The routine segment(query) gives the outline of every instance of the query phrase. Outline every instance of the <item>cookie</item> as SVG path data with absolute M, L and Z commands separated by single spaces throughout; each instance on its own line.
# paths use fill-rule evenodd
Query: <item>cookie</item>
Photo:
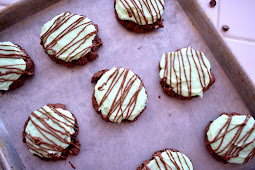
M 215 77 L 211 70 L 211 66 L 209 61 L 201 51 L 197 51 L 190 47 L 186 48 L 183 48 L 174 52 L 166 53 L 163 54 L 159 67 L 160 71 L 159 75 L 161 79 L 160 82 L 163 90 L 168 96 L 175 97 L 182 100 L 187 100 L 185 99 L 191 100 L 192 98 L 200 96 L 202 98 L 204 92 L 209 89 L 209 88 L 215 81 Z
M 0 91 L 5 92 L 22 86 L 27 78 L 33 75 L 34 73 L 34 67 L 35 67 L 34 63 L 30 57 L 28 55 L 24 49 L 23 49 L 18 45 L 14 44 L 10 42 L 0 42 Z
M 211 122 L 209 124 L 206 128 L 205 133 L 205 137 L 206 147 L 210 154 L 216 159 L 225 163 L 229 163 L 242 164 L 246 163 L 254 157 L 255 153 L 255 121 L 253 117 L 249 115 L 242 115 L 238 113 L 222 113 L 218 118 Z
M 32 113 L 26 122 L 24 126 L 23 137 L 23 142 L 27 144 L 27 146 L 31 153 L 40 158 L 47 161 L 51 160 L 55 161 L 61 159 L 66 159 L 69 154 L 77 155 L 79 153 L 80 147 L 79 141 L 77 137 L 79 130 L 78 123 L 77 125 L 77 120 L 71 112 L 67 110 L 64 104 L 49 104 L 43 107 L 42 107 L 36 111 L 32 112 Z
M 115 14 L 116 17 L 119 23 L 131 31 L 140 33 L 143 32 L 147 32 L 156 28 L 159 29 L 159 28 L 163 28 L 163 22 L 162 15 L 164 11 L 164 6 L 165 0 L 145 0 L 147 1 L 139 0 L 114 0 Z
M 185 170 L 193 170 L 193 166 L 192 163 L 189 158 L 185 155 L 174 149 L 163 149 L 165 150 L 157 151 L 153 154 L 151 159 L 149 160 L 144 161 L 141 166 L 138 167 L 137 170 L 159 170 L 157 169 L 164 170 L 172 169 Z
M 115 122 L 119 123 L 124 120 L 129 121 L 133 121 L 137 120 L 140 115 L 146 108 L 147 94 L 143 83 L 140 78 L 129 69 L 121 68 L 116 68 L 114 67 L 110 70 L 104 70 L 100 71 L 93 76 L 91 82 L 96 84 L 92 98 L 92 103 L 95 110 L 100 115 L 103 120 L 108 121 Z
M 102 40 L 97 36 L 98 30 L 98 26 L 94 24 L 90 19 L 85 16 L 73 14 L 69 12 L 65 12 L 58 15 L 48 22 L 42 27 L 41 34 L 41 44 L 48 55 L 52 60 L 59 64 L 62 64 L 68 67 L 72 67 L 75 65 L 83 65 L 87 64 L 89 60 L 90 61 L 95 60 L 98 56 L 98 52 L 97 54 L 98 47 L 102 46 Z

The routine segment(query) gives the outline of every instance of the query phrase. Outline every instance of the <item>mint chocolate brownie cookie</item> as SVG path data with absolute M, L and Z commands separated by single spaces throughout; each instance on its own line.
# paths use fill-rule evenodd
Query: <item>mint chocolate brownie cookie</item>
M 80 147 L 79 141 L 77 137 L 79 129 L 76 118 L 71 112 L 67 110 L 64 104 L 49 104 L 43 107 L 42 107 L 36 111 L 32 112 L 25 124 L 23 134 L 23 142 L 26 143 L 28 148 L 31 153 L 40 158 L 47 161 L 51 160 L 55 161 L 59 159 L 66 159 L 69 154 L 77 155 L 79 153 Z
M 218 118 L 210 122 L 205 131 L 205 137 L 206 147 L 210 154 L 216 159 L 225 163 L 231 163 L 242 164 L 246 163 L 250 160 L 255 156 L 255 121 L 253 117 L 249 115 L 242 115 L 238 113 L 222 113 Z
M 211 66 L 209 61 L 202 52 L 195 50 L 190 47 L 186 48 L 183 48 L 174 52 L 164 53 L 160 62 L 159 68 L 160 70 L 159 74 L 161 79 L 160 83 L 164 92 L 171 97 L 175 97 L 182 100 L 188 99 L 189 100 L 193 98 L 198 96 L 202 97 L 204 92 L 209 89 L 209 88 L 215 81 L 214 75 L 211 71 Z
M 138 167 L 137 170 L 170 170 L 174 169 L 181 170 L 193 170 L 193 166 L 192 163 L 188 157 L 180 152 L 174 149 L 164 149 L 166 150 L 157 151 L 153 154 L 151 159 L 149 160 L 144 161 L 141 166 Z
M 163 22 L 162 15 L 164 11 L 164 6 L 165 0 L 145 0 L 147 1 L 139 0 L 114 0 L 115 14 L 116 17 L 119 23 L 121 24 L 129 30 L 135 32 L 146 32 L 156 28 L 159 29 L 159 28 L 163 28 Z
M 131 70 L 123 68 L 116 68 L 114 67 L 110 70 L 104 70 L 100 71 L 93 76 L 91 81 L 96 84 L 92 98 L 92 103 L 95 110 L 105 121 L 110 121 L 119 123 L 124 120 L 129 121 L 133 121 L 137 120 L 140 115 L 146 108 L 147 94 L 145 90 L 144 85 L 140 78 L 134 73 Z
M 97 36 L 98 30 L 98 26 L 96 25 L 88 18 L 86 16 L 73 14 L 69 12 L 65 12 L 58 15 L 48 22 L 42 27 L 41 34 L 41 43 L 45 51 L 52 60 L 59 64 L 62 64 L 68 67 L 72 67 L 75 65 L 84 65 L 98 57 L 97 51 L 99 46 L 102 46 L 102 40 Z

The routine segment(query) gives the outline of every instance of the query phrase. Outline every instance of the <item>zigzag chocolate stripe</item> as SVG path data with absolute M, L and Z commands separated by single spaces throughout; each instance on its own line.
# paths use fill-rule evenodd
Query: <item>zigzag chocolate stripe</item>
M 19 46 L 12 44 L 14 45 L 8 44 L 2 44 L 1 42 L 0 47 L 0 60 L 3 59 L 26 59 L 27 55 L 24 51 L 19 48 Z M 15 64 L 1 65 L 0 68 L 0 76 L 4 76 L 10 74 L 16 74 L 21 75 L 25 73 L 26 73 L 25 68 L 24 70 L 16 66 L 22 66 L 22 65 L 26 66 L 26 63 L 23 64 Z M 2 77 L 0 77 L 0 82 L 13 81 L 14 81 L 18 79 L 9 79 Z M 1 69 L 6 69 L 9 71 L 6 71 L 2 72 Z
M 51 105 L 50 104 L 48 105 L 43 107 L 36 111 L 40 113 L 40 114 L 33 112 L 32 113 L 29 120 L 35 128 L 42 136 L 43 137 L 35 137 L 28 133 L 27 132 L 28 124 L 27 126 L 25 135 L 27 143 L 28 148 L 36 153 L 38 156 L 43 157 L 49 157 L 52 152 L 52 151 L 61 152 L 67 147 L 71 144 L 78 148 L 80 146 L 76 146 L 71 140 L 71 136 L 74 132 L 72 134 L 66 129 L 69 127 L 74 129 L 75 130 L 76 129 L 75 124 L 75 119 L 64 114 L 59 111 Z M 48 109 L 49 109 L 53 112 L 59 116 L 65 120 L 61 120 L 54 115 L 49 113 Z M 60 146 L 67 143 L 66 147 Z
M 59 58 L 62 54 L 67 53 L 67 57 L 63 61 L 69 62 L 76 56 L 78 55 L 83 56 L 87 54 L 91 49 L 92 47 L 97 46 L 97 44 L 89 46 L 81 50 L 79 48 L 86 43 L 89 38 L 97 33 L 97 30 L 94 31 L 87 34 L 85 34 L 84 30 L 90 26 L 93 25 L 92 21 L 85 22 L 86 16 L 79 16 L 77 20 L 72 21 L 70 21 L 79 15 L 68 13 L 70 12 L 65 12 L 57 18 L 44 34 L 41 35 L 41 41 L 44 46 L 46 50 L 50 50 L 53 51 L 55 58 Z M 65 40 L 70 41 L 58 51 L 53 50 L 55 45 L 69 33 L 71 32 L 75 32 L 78 28 L 80 30 L 78 31 L 76 37 L 75 35 L 72 39 L 66 38 L 67 39 Z M 61 31 L 54 39 L 45 46 L 45 44 L 48 40 L 49 36 L 57 31 L 59 31 L 62 26 L 67 23 L 71 24 L 66 28 Z M 71 52 L 67 50 L 75 46 L 77 46 Z
M 142 25 L 142 20 L 143 18 L 146 23 L 147 26 L 149 24 L 148 21 L 148 20 L 145 15 L 145 10 L 149 12 L 152 20 L 154 22 L 155 19 L 158 20 L 161 19 L 161 15 L 162 15 L 160 11 L 160 5 L 164 10 L 163 0 L 124 0 L 119 0 L 126 9 L 130 18 L 133 16 L 135 19 L 136 23 L 139 23 L 137 24 Z M 154 18 L 154 12 L 156 15 L 157 13 L 156 18 Z M 132 6 L 135 7 L 135 10 L 132 9 Z M 135 15 L 136 11 L 138 16 Z M 153 1 L 155 1 L 154 2 L 156 5 L 153 4 Z
M 255 121 L 252 126 L 253 127 L 248 130 L 246 129 L 247 125 L 247 122 L 250 120 L 251 116 L 249 115 L 242 115 L 242 116 L 246 116 L 243 122 L 231 128 L 230 127 L 231 123 L 233 126 L 232 122 L 233 116 L 240 116 L 240 115 L 231 114 L 227 114 L 223 113 L 222 115 L 226 115 L 228 116 L 228 120 L 226 122 L 221 128 L 216 136 L 212 140 L 205 144 L 212 144 L 217 142 L 220 141 L 219 145 L 218 146 L 213 152 L 220 156 L 224 160 L 228 161 L 232 158 L 234 158 L 239 157 L 241 150 L 242 152 L 245 148 L 253 144 L 253 147 L 250 152 L 245 159 L 243 163 L 246 163 L 255 156 L 255 143 L 254 145 L 255 139 Z M 229 133 L 233 133 L 234 130 L 236 132 L 230 137 L 226 137 Z M 253 133 L 254 137 L 254 138 L 248 140 Z

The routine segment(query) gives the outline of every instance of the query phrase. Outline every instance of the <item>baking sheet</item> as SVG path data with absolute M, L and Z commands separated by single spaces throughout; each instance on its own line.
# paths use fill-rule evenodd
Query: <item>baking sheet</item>
M 15 148 L 3 123 L 1 119 L 0 120 L 0 170 L 4 169 L 5 170 L 17 169 L 21 170 L 25 169 L 25 168 Z
M 255 159 L 244 165 L 223 164 L 215 160 L 206 150 L 204 140 L 204 130 L 209 121 L 215 119 L 223 112 L 238 112 L 249 115 L 249 111 L 232 84 L 198 32 L 192 24 L 181 7 L 176 0 L 168 0 L 165 5 L 164 20 L 164 28 L 149 33 L 139 34 L 129 32 L 116 21 L 114 14 L 113 0 L 74 0 L 63 0 L 16 24 L 1 32 L 0 41 L 11 41 L 23 47 L 35 62 L 36 66 L 34 77 L 26 81 L 23 87 L 9 93 L 2 95 L 0 99 L 1 117 L 26 169 L 72 169 L 68 161 L 72 162 L 77 169 L 135 169 L 145 160 L 151 158 L 151 154 L 158 150 L 166 148 L 174 148 L 187 155 L 191 160 L 195 169 L 253 169 L 255 164 Z M 81 144 L 81 150 L 79 156 L 70 156 L 66 161 L 48 162 L 43 161 L 32 155 L 22 141 L 22 133 L 24 124 L 31 112 L 49 103 L 65 103 L 68 109 L 73 112 L 78 120 L 80 131 L 78 136 Z M 99 36 L 103 41 L 103 45 L 99 50 L 99 58 L 83 67 L 76 67 L 71 69 L 55 63 L 45 54 L 40 42 L 40 32 L 42 25 L 58 14 L 66 11 L 85 15 L 99 26 Z M 129 68 L 139 75 L 143 81 L 148 94 L 147 108 L 136 122 L 116 124 L 103 121 L 93 109 L 91 101 L 94 85 L 89 82 L 94 73 L 100 70 L 113 67 L 113 66 Z M 195 49 L 203 51 L 211 63 L 212 71 L 216 77 L 216 82 L 204 95 L 202 99 L 198 98 L 188 101 L 182 101 L 166 96 L 162 91 L 159 81 L 158 65 L 163 52 L 173 51 L 190 45 Z
M 59 0 L 17 0 L 18 1 L 0 10 L 0 31 L 1 31 L 8 28 L 11 25 L 15 24 L 28 17 L 34 14 L 43 9 L 48 7 L 53 4 L 59 1 L 61 0 Z

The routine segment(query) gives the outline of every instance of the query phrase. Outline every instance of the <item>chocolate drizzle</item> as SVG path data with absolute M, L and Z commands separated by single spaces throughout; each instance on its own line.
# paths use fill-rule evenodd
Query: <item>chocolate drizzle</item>
M 160 7 L 163 6 L 163 10 L 164 10 L 164 6 L 162 2 L 162 1 L 154 0 L 144 1 L 145 0 L 139 1 L 129 1 L 127 5 L 127 0 L 122 0 L 122 2 L 114 0 L 115 14 L 115 16 L 119 23 L 125 27 L 130 31 L 141 33 L 150 31 L 156 28 L 158 29 L 164 27 L 163 23 L 163 19 L 161 17 L 162 13 L 155 13 L 158 15 L 156 16 L 151 15 L 153 11 L 157 11 L 156 12 L 161 10 Z M 127 10 L 128 16 L 129 18 L 133 16 L 134 14 L 134 20 L 139 22 L 142 23 L 142 20 L 145 16 L 144 11 L 149 8 L 149 10 L 148 11 L 153 19 L 152 23 L 150 25 L 147 18 L 145 18 L 144 23 L 146 25 L 140 25 L 140 24 L 130 20 L 122 20 L 118 14 L 116 10 L 116 3 L 120 3 L 125 4 L 121 10 Z M 147 4 L 152 4 L 152 2 L 156 2 L 156 5 L 149 5 Z M 137 11 L 137 16 L 135 15 L 134 11 Z M 135 4 L 132 8 L 132 4 L 135 3 Z M 144 6 L 141 6 L 141 4 L 144 4 Z M 138 8 L 138 12 L 137 10 Z
M 128 13 L 129 17 L 134 17 L 135 20 L 137 24 L 142 25 L 144 24 L 142 22 L 143 18 L 147 26 L 148 24 L 149 26 L 148 20 L 145 15 L 145 10 L 146 10 L 150 13 L 151 19 L 154 24 L 155 20 L 161 20 L 161 13 L 159 5 L 164 9 L 163 1 L 162 0 L 119 0 L 121 3 L 125 8 Z M 157 14 L 155 19 L 153 13 L 154 12 Z M 156 5 L 154 5 L 152 1 L 154 1 Z M 135 11 L 137 12 L 137 16 L 135 15 Z M 135 10 L 131 8 L 134 7 L 135 9 Z M 128 2 L 129 1 L 131 2 L 131 4 Z
M 253 123 L 252 128 L 248 130 L 248 131 L 244 133 L 244 129 L 247 124 L 247 123 L 251 117 L 250 115 L 242 115 L 242 116 L 246 116 L 243 122 L 231 128 L 230 127 L 232 120 L 233 116 L 241 116 L 241 115 L 237 113 L 232 113 L 230 114 L 226 113 L 222 113 L 222 115 L 227 115 L 228 117 L 227 121 L 226 122 L 221 128 L 215 138 L 210 141 L 209 141 L 207 135 L 206 138 L 206 143 L 207 147 L 211 154 L 217 154 L 222 159 L 225 161 L 229 161 L 232 157 L 233 158 L 239 157 L 240 152 L 250 145 L 251 144 L 255 142 L 255 138 L 247 142 L 248 139 L 255 130 L 255 123 Z M 254 147 L 245 159 L 243 163 L 246 163 L 255 156 L 255 147 Z M 230 141 L 227 141 L 226 136 L 227 135 L 232 131 L 236 131 L 234 135 Z M 209 145 L 220 141 L 220 143 L 216 149 L 214 151 Z M 206 133 L 207 133 L 210 127 L 211 122 L 206 129 Z M 224 142 L 224 148 L 221 148 L 223 144 Z
M 142 165 L 137 168 L 137 170 L 150 170 L 149 166 L 147 165 L 154 159 L 158 169 L 163 170 L 172 169 L 174 165 L 174 169 L 181 170 L 191 170 L 194 168 L 189 166 L 188 161 L 183 154 L 178 151 L 174 149 L 166 149 L 164 150 L 155 152 L 152 156 L 152 158 L 153 159 L 144 161 Z M 163 159 L 162 153 L 164 153 L 165 152 L 167 156 L 167 159 L 165 156 Z M 173 164 L 168 164 L 166 160 L 166 159 L 170 161 Z M 177 158 L 174 157 L 173 152 L 176 153 L 177 157 Z M 163 163 L 164 168 L 162 169 L 163 168 L 159 165 L 162 165 Z M 183 161 L 180 160 L 183 159 Z M 186 166 L 183 165 L 185 164 Z
M 169 87 L 172 92 L 175 87 L 177 95 L 184 96 L 183 93 L 183 86 L 182 88 L 183 83 L 186 83 L 188 92 L 188 96 L 185 96 L 184 99 L 192 99 L 192 86 L 192 73 L 197 73 L 199 80 L 200 85 L 204 92 L 211 84 L 215 83 L 215 78 L 213 74 L 210 71 L 205 62 L 203 58 L 203 54 L 199 51 L 194 50 L 190 47 L 186 48 L 186 57 L 185 59 L 182 50 L 177 50 L 176 52 L 168 54 L 169 53 L 165 53 L 165 66 L 164 70 L 163 77 L 161 80 L 161 83 L 162 87 L 169 86 Z M 172 78 L 176 78 L 176 85 L 173 85 Z M 195 67 L 192 67 L 191 63 L 193 63 L 194 64 L 196 69 L 192 69 Z M 205 82 L 207 77 L 209 77 L 209 82 Z M 191 54 L 191 59 L 188 54 L 189 50 Z M 189 63 L 188 64 L 188 70 L 187 68 L 187 64 L 185 66 L 185 63 Z M 168 78 L 170 82 L 169 81 L 170 84 L 167 83 Z M 172 96 L 171 92 L 169 92 L 169 95 Z M 184 79 L 183 80 L 182 75 L 184 75 Z M 162 69 L 161 66 L 160 69 Z M 181 96 L 180 99 L 182 99 Z M 186 58 L 186 62 L 185 61 Z
M 128 75 L 130 71 L 129 69 L 124 69 L 120 70 L 120 68 L 116 68 L 113 72 L 109 77 L 106 82 L 105 82 L 99 87 L 98 88 L 99 91 L 106 91 L 100 102 L 97 106 L 97 110 L 102 106 L 105 101 L 109 96 L 116 85 L 117 84 L 119 84 L 119 89 L 118 87 L 117 93 L 113 100 L 107 115 L 108 116 L 104 117 L 105 119 L 109 120 L 112 114 L 116 114 L 113 119 L 112 121 L 114 122 L 118 122 L 120 118 L 124 119 L 129 120 L 131 115 L 135 108 L 137 103 L 138 96 L 144 86 L 141 80 L 139 86 L 135 92 L 130 93 L 130 89 L 131 89 L 135 82 L 135 81 L 140 78 L 135 74 L 129 78 L 128 79 Z M 123 108 L 123 104 L 125 100 L 128 95 L 131 95 L 130 101 L 129 101 L 125 107 L 126 108 Z M 107 89 L 105 89 L 105 85 L 106 85 L 110 82 L 108 81 L 112 81 Z
M 76 137 L 78 132 L 78 127 L 77 122 L 74 116 L 72 117 L 67 116 L 59 111 L 58 112 L 56 105 L 60 105 L 62 109 L 66 110 L 65 107 L 59 104 L 51 105 L 53 104 L 48 104 L 47 106 L 50 110 L 62 118 L 60 119 L 58 118 L 45 109 L 47 107 L 43 107 L 36 111 L 43 115 L 43 117 L 38 115 L 38 113 L 32 112 L 32 113 L 28 121 L 32 123 L 37 131 L 42 135 L 44 139 L 38 137 L 34 137 L 33 134 L 27 134 L 26 132 L 27 122 L 24 129 L 23 136 L 23 141 L 27 143 L 28 148 L 36 153 L 37 156 L 48 159 L 66 159 L 68 153 L 75 154 L 79 154 L 79 141 Z M 57 141 L 61 143 L 68 144 L 68 148 L 64 148 L 55 142 Z M 74 129 L 74 133 L 71 134 L 64 126 L 66 126 Z M 52 151 L 62 152 L 60 156 L 56 154 L 52 154 Z M 51 126 L 53 122 L 55 127 Z M 70 141 L 67 141 L 69 137 Z
M 89 38 L 97 33 L 97 29 L 94 31 L 86 35 L 84 35 L 84 30 L 89 26 L 93 25 L 92 21 L 82 23 L 86 18 L 86 16 L 79 16 L 79 18 L 73 22 L 67 28 L 62 31 L 48 44 L 46 46 L 44 45 L 47 41 L 50 35 L 58 30 L 62 26 L 69 21 L 72 17 L 77 16 L 76 14 L 72 14 L 68 12 L 65 12 L 57 18 L 47 31 L 42 35 L 41 36 L 41 43 L 44 47 L 46 52 L 50 51 L 54 53 L 52 55 L 56 57 L 57 59 L 62 55 L 67 52 L 67 50 L 72 48 L 77 45 L 67 56 L 64 60 L 66 62 L 71 62 L 75 56 L 79 55 L 82 57 L 86 55 L 92 48 L 97 47 L 102 45 L 101 39 L 100 41 L 94 41 L 98 43 L 92 43 L 92 45 L 87 47 L 82 50 L 78 52 L 76 51 L 83 45 L 84 45 Z M 70 42 L 64 46 L 57 52 L 53 49 L 56 44 L 63 38 L 65 38 L 67 34 L 81 28 L 82 28 L 71 40 L 67 39 Z M 83 35 L 84 36 L 80 39 L 76 39 L 81 35 Z
M 9 45 L 0 45 L 0 55 L 0 59 L 6 59 L 4 58 L 13 59 L 22 59 L 26 58 L 26 54 L 21 51 L 17 46 Z M 2 76 L 10 74 L 21 74 L 19 75 L 26 73 L 26 71 L 21 69 L 18 67 L 15 66 L 25 65 L 27 64 L 12 64 L 10 65 L 6 65 L 0 66 L 0 68 L 9 70 L 10 71 L 2 72 L 0 70 L 0 76 Z M 0 78 L 0 82 L 13 81 L 17 80 L 15 79 L 8 79 L 1 77 Z M 18 50 L 13 50 L 2 48 L 1 47 L 2 46 L 8 47 L 15 48 Z M 3 53 L 4 51 L 7 52 L 14 52 L 7 54 Z
M 17 45 L 15 45 L 9 42 L 6 42 L 6 44 L 3 44 L 4 42 L 0 44 L 0 60 L 9 59 L 11 60 L 9 61 L 15 61 L 15 59 L 20 59 L 24 60 L 25 63 L 23 64 L 14 64 L 4 65 L 0 66 L 0 70 L 3 69 L 5 70 L 1 71 L 0 72 L 0 83 L 3 82 L 11 81 L 12 83 L 9 87 L 8 91 L 15 88 L 19 87 L 23 85 L 26 78 L 26 77 L 31 76 L 34 74 L 34 63 L 25 51 L 24 49 Z M 21 75 L 18 79 L 12 79 L 4 77 L 5 76 L 10 74 L 14 74 Z M 26 66 L 24 70 L 19 67 L 19 66 L 23 66 L 22 65 Z

